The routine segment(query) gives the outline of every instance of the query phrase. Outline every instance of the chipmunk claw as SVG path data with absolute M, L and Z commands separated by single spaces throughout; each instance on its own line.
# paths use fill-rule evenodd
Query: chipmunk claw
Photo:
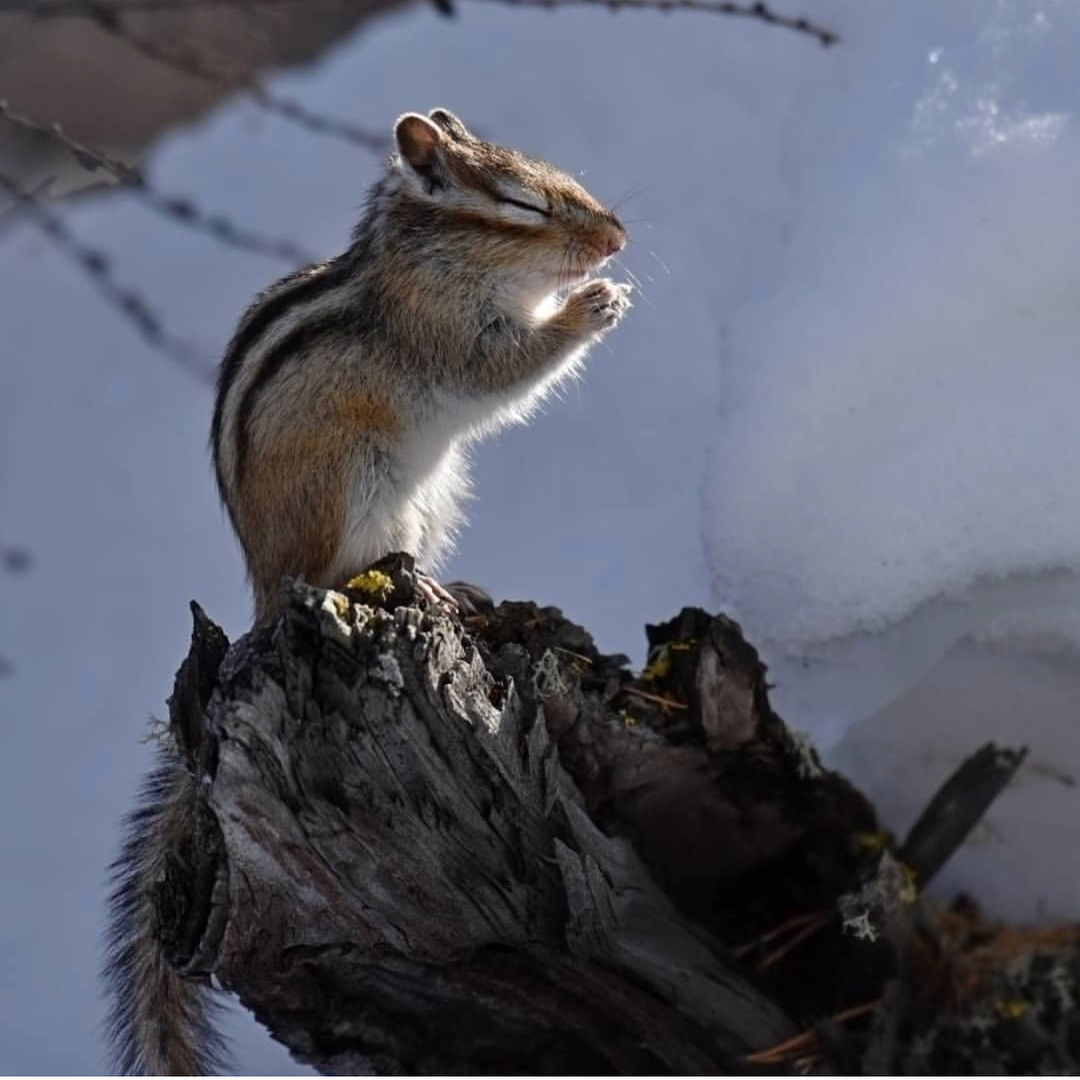
M 609 329 L 618 323 L 631 306 L 630 295 L 633 287 L 628 284 L 614 282 L 609 279 L 596 279 L 587 283 L 571 295 L 571 301 L 583 307 L 585 321 L 590 330 L 604 330 Z
M 434 578 L 416 570 L 415 575 L 415 590 L 428 604 L 435 606 L 444 605 L 457 612 L 459 606 L 458 602 L 454 596 Z

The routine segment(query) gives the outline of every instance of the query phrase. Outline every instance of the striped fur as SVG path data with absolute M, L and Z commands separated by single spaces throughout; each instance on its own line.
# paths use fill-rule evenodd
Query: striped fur
M 245 313 L 220 365 L 217 387 L 217 394 L 211 429 L 211 446 L 215 463 L 219 462 L 222 454 L 221 440 L 225 417 L 224 406 L 249 350 L 269 335 L 280 341 L 282 327 L 294 327 L 303 322 L 296 316 L 308 314 L 349 279 L 351 268 L 346 260 L 340 259 L 295 272 L 264 291 Z M 223 477 L 218 472 L 219 485 L 224 486 Z

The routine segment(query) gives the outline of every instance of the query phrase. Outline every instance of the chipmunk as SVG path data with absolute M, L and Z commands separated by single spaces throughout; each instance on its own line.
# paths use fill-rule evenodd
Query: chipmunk
M 319 587 L 339 586 L 379 558 L 398 549 L 411 553 L 425 574 L 435 574 L 453 543 L 468 485 L 465 449 L 471 441 L 527 417 L 553 389 L 580 370 L 587 349 L 615 326 L 630 307 L 630 286 L 588 277 L 625 246 L 626 234 L 618 219 L 572 178 L 544 161 L 477 139 L 453 113 L 437 108 L 427 116 L 408 112 L 394 124 L 396 151 L 371 193 L 348 250 L 334 259 L 296 272 L 261 293 L 242 318 L 221 364 L 210 445 L 220 492 L 246 557 L 258 626 L 278 615 L 281 578 L 287 574 Z M 174 750 L 167 750 L 129 824 L 129 838 L 116 865 L 106 972 L 113 998 L 107 1031 L 118 1070 L 154 1074 L 206 1074 L 220 1064 L 208 988 L 178 975 L 163 957 L 155 928 L 154 890 L 170 844 L 191 830 L 196 783 Z M 428 599 L 449 598 L 431 576 L 420 579 Z
M 428 118 L 408 113 L 394 127 L 398 155 L 370 195 L 367 210 L 345 254 L 285 279 L 262 294 L 243 318 L 222 364 L 212 430 L 212 448 L 220 490 L 245 554 L 254 592 L 257 623 L 275 616 L 282 575 L 299 576 L 314 586 L 337 586 L 387 553 L 401 549 L 414 555 L 421 570 L 437 571 L 453 541 L 467 484 L 464 446 L 472 439 L 527 415 L 551 388 L 578 369 L 587 346 L 616 324 L 628 307 L 628 287 L 599 279 L 586 284 L 547 314 L 537 312 L 541 304 L 624 248 L 626 234 L 617 219 L 572 179 L 549 165 L 477 139 L 447 110 L 434 110 Z

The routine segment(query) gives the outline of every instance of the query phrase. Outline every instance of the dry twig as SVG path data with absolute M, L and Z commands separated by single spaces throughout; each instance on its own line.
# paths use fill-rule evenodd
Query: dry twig
M 742 1060 L 747 1064 L 770 1065 L 779 1063 L 794 1052 L 811 1049 L 817 1042 L 819 1037 L 816 1029 L 810 1028 L 771 1047 L 743 1056 Z M 844 1023 L 858 1018 L 876 1010 L 883 1002 L 882 996 L 872 1000 L 855 1005 L 841 1011 L 828 1018 L 835 1023 Z
M 759 963 L 758 970 L 764 971 L 775 965 L 800 944 L 815 934 L 829 923 L 834 915 L 830 912 L 819 912 L 814 920 L 807 923 L 790 938 L 779 946 Z
M 738 958 L 742 958 L 756 949 L 790 933 L 800 931 L 808 924 L 816 923 L 829 912 L 818 910 L 798 915 L 788 919 L 753 940 L 738 946 L 732 950 L 732 955 Z
M 683 703 L 670 698 L 665 697 L 640 690 L 633 687 L 627 686 L 620 689 L 622 693 L 626 693 L 659 705 L 663 710 L 672 709 L 685 710 L 689 707 Z

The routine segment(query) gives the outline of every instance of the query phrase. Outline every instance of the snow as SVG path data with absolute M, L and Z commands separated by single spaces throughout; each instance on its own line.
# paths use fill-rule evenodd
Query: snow
M 995 19 L 970 41 L 908 51 L 881 76 L 909 87 L 910 108 L 883 119 L 847 90 L 820 96 L 815 106 L 848 134 L 845 152 L 816 160 L 774 289 L 735 312 L 726 348 L 727 402 L 708 484 L 707 545 L 720 594 L 745 620 L 749 633 L 778 651 L 813 656 L 823 641 L 887 631 L 935 596 L 974 598 L 969 627 L 979 626 L 985 584 L 1014 574 L 1080 566 L 1080 508 L 1069 466 L 1080 454 L 1080 425 L 1076 424 L 1075 269 L 1080 219 L 1073 211 L 1080 138 L 1066 111 L 1068 88 L 1043 78 L 1033 87 L 1015 77 L 1045 47 L 1080 31 L 1074 10 L 1051 19 L 1027 5 L 997 5 Z M 827 731 L 831 719 L 840 731 L 863 711 L 829 714 L 845 696 L 823 686 L 820 700 L 801 699 L 801 714 Z M 896 27 L 878 18 L 872 32 L 886 41 Z
M 622 262 L 644 282 L 634 312 L 590 361 L 585 380 L 533 421 L 476 451 L 476 500 L 450 575 L 480 582 L 494 594 L 557 603 L 596 632 L 601 647 L 642 658 L 641 625 L 692 602 L 730 609 L 769 661 L 778 708 L 862 782 L 901 832 L 939 781 L 983 740 L 1030 744 L 1031 760 L 970 845 L 945 870 L 941 886 L 984 889 L 1000 912 L 1023 918 L 1080 915 L 1080 866 L 1073 863 L 1080 743 L 1075 730 L 1080 663 L 1080 490 L 1072 478 L 1080 452 L 1075 190 L 1080 13 L 1069 3 L 834 1 L 805 7 L 841 32 L 844 45 L 825 52 L 808 39 L 736 20 L 568 9 L 554 13 L 465 4 L 454 21 L 425 8 L 382 22 L 339 47 L 317 70 L 274 80 L 310 107 L 387 128 L 400 111 L 447 104 L 483 133 L 555 160 L 620 207 L 634 241 Z M 105 866 L 149 751 L 141 742 L 149 712 L 160 712 L 190 630 L 186 602 L 194 596 L 235 636 L 250 618 L 239 553 L 215 499 L 206 453 L 210 390 L 150 349 L 47 242 L 25 223 L 2 235 L 0 327 L 9 355 L 0 369 L 0 541 L 32 552 L 30 572 L 0 578 L 0 650 L 15 667 L 0 683 L 5 745 L 0 783 L 9 828 L 1 832 L 0 950 L 8 973 L 0 1026 L 6 1071 L 71 1073 L 101 1068 L 96 974 Z M 319 254 L 339 249 L 378 164 L 351 145 L 301 132 L 237 99 L 200 124 L 165 138 L 150 161 L 155 183 Z M 224 249 L 157 217 L 123 194 L 80 200 L 65 216 L 80 237 L 110 252 L 116 277 L 139 286 L 175 332 L 213 359 L 250 296 L 285 267 Z M 242 1072 L 297 1071 L 249 1019 L 232 1022 Z

